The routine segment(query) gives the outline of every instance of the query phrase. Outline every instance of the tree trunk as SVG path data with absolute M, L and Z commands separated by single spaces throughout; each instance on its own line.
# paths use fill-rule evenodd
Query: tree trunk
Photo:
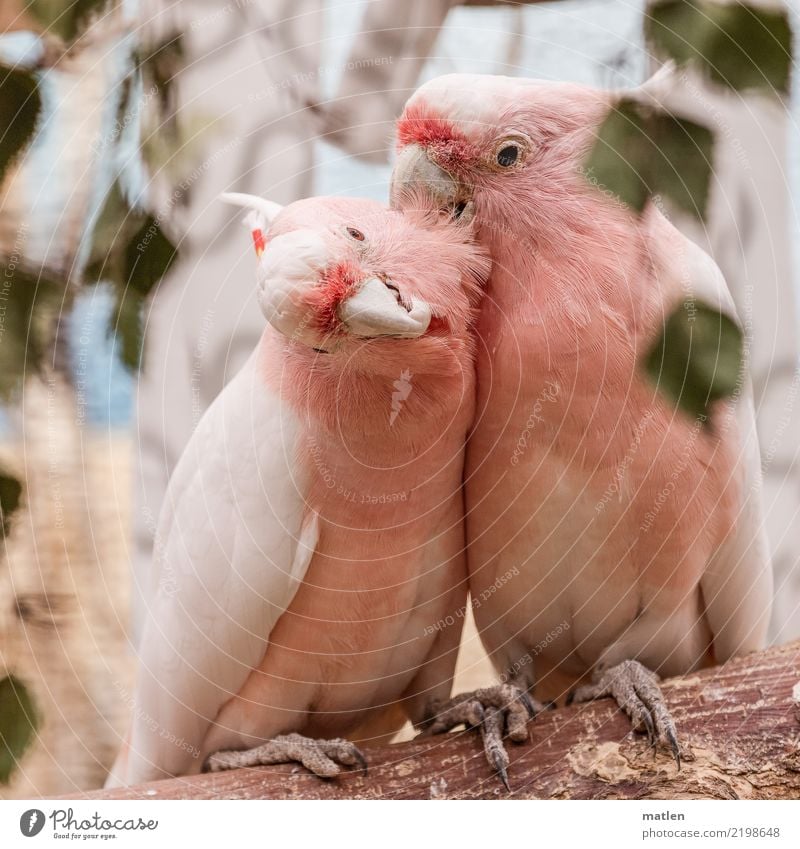
M 668 752 L 652 753 L 643 737 L 631 733 L 629 721 L 610 699 L 546 712 L 531 722 L 529 743 L 509 746 L 513 798 L 641 799 L 734 798 L 780 799 L 800 797 L 800 641 L 731 661 L 725 665 L 664 682 L 664 694 L 678 727 L 685 759 L 679 772 Z M 352 770 L 335 780 L 320 780 L 298 766 L 265 767 L 158 782 L 133 788 L 88 794 L 92 798 L 256 799 L 265 798 L 353 799 L 500 798 L 508 796 L 486 763 L 477 734 L 458 733 L 408 743 L 365 749 L 370 764 L 368 776 Z
M 22 758 L 9 786 L 0 786 L 0 799 L 25 799 L 98 787 L 120 746 L 131 703 L 133 659 L 122 624 L 127 619 L 128 565 L 124 503 L 128 482 L 117 465 L 105 466 L 111 454 L 113 439 L 93 437 L 77 425 L 78 413 L 73 392 L 58 375 L 48 373 L 47 379 L 31 378 L 25 384 L 17 431 L 22 438 L 0 444 L 0 460 L 24 485 L 24 506 L 13 516 L 11 534 L 0 548 L 0 678 L 12 672 L 31 690 L 41 722 L 35 741 Z

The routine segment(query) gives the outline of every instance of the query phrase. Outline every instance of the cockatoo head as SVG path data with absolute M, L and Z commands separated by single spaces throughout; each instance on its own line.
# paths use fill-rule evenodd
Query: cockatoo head
M 398 154 L 393 176 L 392 206 L 401 206 L 401 195 L 412 188 L 426 192 L 430 202 L 457 217 L 465 211 L 476 216 L 482 241 L 491 241 L 493 226 L 528 231 L 532 226 L 557 228 L 565 208 L 574 215 L 576 199 L 585 198 L 589 185 L 578 171 L 582 156 L 590 147 L 596 127 L 609 104 L 609 94 L 575 85 L 495 76 L 453 74 L 439 77 L 422 86 L 409 100 L 397 126 Z
M 428 211 L 399 213 L 370 200 L 331 197 L 302 200 L 283 208 L 249 195 L 224 195 L 223 199 L 253 209 L 245 220 L 251 229 L 259 258 L 257 273 L 260 305 L 269 323 L 288 338 L 323 353 L 338 353 L 371 340 L 412 340 L 425 335 L 466 335 L 483 282 L 488 272 L 488 261 L 472 241 L 471 227 Z

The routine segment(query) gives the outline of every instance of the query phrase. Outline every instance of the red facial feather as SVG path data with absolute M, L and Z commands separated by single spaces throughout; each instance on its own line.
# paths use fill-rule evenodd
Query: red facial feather
M 465 169 L 479 156 L 479 150 L 455 126 L 452 122 L 442 117 L 424 104 L 416 104 L 408 107 L 397 124 L 397 145 L 399 149 L 409 144 L 415 143 L 430 150 L 441 168 L 457 173 Z
M 337 310 L 340 303 L 351 294 L 360 277 L 358 270 L 344 261 L 327 267 L 321 279 L 321 284 L 309 297 L 309 301 L 314 311 L 318 328 L 325 333 L 331 333 L 338 329 L 339 325 Z

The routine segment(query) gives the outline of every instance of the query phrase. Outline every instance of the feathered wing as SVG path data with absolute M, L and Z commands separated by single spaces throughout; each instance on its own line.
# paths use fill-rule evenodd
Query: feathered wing
M 170 483 L 157 534 L 154 575 L 148 618 L 140 650 L 139 669 L 127 755 L 121 756 L 112 780 L 129 784 L 198 770 L 202 741 L 222 705 L 240 689 L 251 670 L 262 660 L 271 629 L 290 603 L 306 571 L 319 538 L 318 519 L 304 504 L 305 481 L 299 478 L 295 456 L 299 427 L 296 418 L 258 375 L 256 353 L 206 412 L 177 466 Z
M 733 529 L 710 561 L 700 582 L 707 619 L 713 635 L 714 654 L 718 663 L 735 655 L 762 648 L 765 644 L 772 600 L 772 571 L 761 498 L 761 467 L 752 390 L 749 378 L 745 378 L 735 405 L 733 418 L 726 426 L 725 436 L 734 446 L 736 459 L 734 473 L 741 496 Z M 707 303 L 740 323 L 731 294 L 720 269 L 704 251 L 686 237 L 674 230 L 671 239 L 676 249 L 668 252 L 658 273 L 670 275 L 684 297 L 691 295 Z

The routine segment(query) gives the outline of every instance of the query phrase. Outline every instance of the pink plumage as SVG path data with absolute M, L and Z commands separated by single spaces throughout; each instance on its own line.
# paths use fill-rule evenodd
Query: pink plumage
M 494 260 L 478 323 L 478 405 L 465 471 L 470 580 L 472 595 L 489 599 L 476 607 L 476 619 L 485 645 L 499 671 L 551 698 L 563 695 L 592 672 L 602 684 L 604 671 L 632 659 L 664 674 L 679 674 L 763 645 L 769 613 L 771 580 L 759 498 L 760 469 L 749 386 L 745 381 L 736 404 L 719 404 L 714 431 L 674 410 L 644 375 L 640 364 L 672 310 L 695 296 L 733 314 L 731 295 L 714 263 L 676 230 L 653 203 L 640 219 L 581 169 L 600 122 L 614 100 L 613 94 L 577 86 L 499 77 L 453 75 L 430 81 L 412 97 L 399 124 L 400 143 L 394 187 L 427 186 L 431 205 L 448 209 L 472 202 L 480 240 Z M 673 739 L 661 709 L 651 704 L 658 737 Z M 625 705 L 640 725 L 644 707 Z
M 472 241 L 471 229 L 429 214 L 399 214 L 371 201 L 329 198 L 300 201 L 286 208 L 271 223 L 258 267 L 259 299 L 269 324 L 252 359 L 204 416 L 173 477 L 158 535 L 158 571 L 142 650 L 132 733 L 116 767 L 114 781 L 127 783 L 197 771 L 210 754 L 262 745 L 298 751 L 292 732 L 319 739 L 334 735 L 369 740 L 392 734 L 408 717 L 419 722 L 431 700 L 449 695 L 461 628 L 436 628 L 447 617 L 460 624 L 466 593 L 462 483 L 464 443 L 474 412 L 474 346 L 470 331 L 488 261 Z M 352 764 L 351 750 L 324 741 L 302 743 L 304 753 L 320 745 Z M 242 763 L 238 751 L 212 758 L 212 765 Z M 337 767 L 324 760 L 312 767 L 330 775 Z

